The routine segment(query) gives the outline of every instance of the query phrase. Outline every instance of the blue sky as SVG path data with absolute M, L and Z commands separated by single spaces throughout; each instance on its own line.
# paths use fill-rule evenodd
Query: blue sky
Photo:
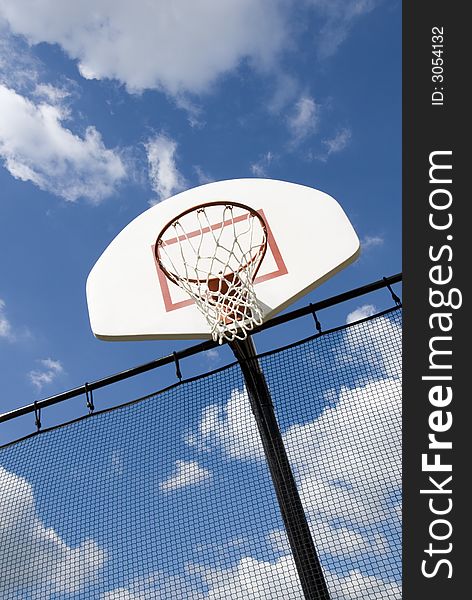
M 321 189 L 336 198 L 349 216 L 364 246 L 359 261 L 298 303 L 312 302 L 401 270 L 401 2 L 376 0 L 250 0 L 157 2 L 89 0 L 73 4 L 50 0 L 0 0 L 0 412 L 11 409 L 182 348 L 187 342 L 104 343 L 95 339 L 89 328 L 85 295 L 85 279 L 98 256 L 125 225 L 154 203 L 184 189 L 215 180 L 256 176 L 287 180 Z M 159 374 L 159 383 L 150 375 L 96 395 L 99 408 L 134 398 L 173 380 L 172 369 Z M 256 341 L 261 350 L 307 334 L 306 323 L 268 333 Z M 84 413 L 85 404 L 76 399 L 42 414 L 45 427 Z M 184 376 L 223 364 L 229 353 L 225 349 L 184 363 Z M 32 416 L 2 426 L 0 444 L 33 430 Z M 335 310 L 325 318 L 325 325 L 343 323 L 348 313 L 360 306 L 362 301 Z M 379 309 L 390 304 L 387 293 L 368 299 Z

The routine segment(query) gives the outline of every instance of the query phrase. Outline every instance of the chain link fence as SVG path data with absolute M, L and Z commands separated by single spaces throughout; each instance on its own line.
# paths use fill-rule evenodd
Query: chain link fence
M 282 600 L 303 600 L 303 595 L 239 365 L 232 365 L 115 409 L 89 416 L 0 449 L 0 598 L 16 600 Z M 332 600 L 395 600 L 401 598 L 401 308 L 396 308 L 260 356 L 260 363 L 267 379 L 285 445 Z

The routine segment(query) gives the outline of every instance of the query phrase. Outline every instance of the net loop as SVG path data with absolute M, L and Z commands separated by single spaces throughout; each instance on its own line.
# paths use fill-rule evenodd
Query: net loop
M 392 298 L 396 305 L 396 306 L 400 307 L 401 305 L 401 300 L 393 290 L 391 286 L 388 282 L 386 277 L 383 277 L 383 281 L 384 281 L 387 288 L 390 292 Z
M 316 311 L 315 311 L 312 303 L 310 303 L 310 306 L 313 318 L 314 319 L 316 328 L 318 333 L 320 334 L 322 333 L 322 329 L 321 324 L 317 316 Z
M 221 344 L 225 339 L 229 341 L 246 338 L 249 331 L 262 324 L 263 314 L 254 290 L 254 281 L 266 251 L 267 243 L 267 230 L 264 220 L 258 212 L 242 204 L 223 202 L 213 202 L 195 207 L 179 215 L 167 225 L 158 236 L 155 248 L 156 258 L 161 269 L 168 278 L 186 292 L 194 301 L 208 323 L 212 338 Z
M 84 386 L 85 390 L 86 400 L 86 405 L 89 411 L 89 414 L 92 414 L 95 409 L 93 398 L 93 393 L 92 389 L 90 389 L 88 382 L 85 382 Z
M 179 359 L 177 354 L 178 353 L 174 351 L 173 354 L 175 366 L 176 376 L 179 380 L 181 383 L 182 381 L 182 373 L 180 367 Z
M 37 405 L 37 401 L 34 401 L 34 407 L 35 421 L 36 429 L 39 434 L 40 431 L 42 426 L 41 419 L 41 408 Z

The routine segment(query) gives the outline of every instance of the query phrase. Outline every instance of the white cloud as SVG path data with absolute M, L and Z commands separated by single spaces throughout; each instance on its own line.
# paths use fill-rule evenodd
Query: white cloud
M 49 358 L 37 361 L 42 365 L 43 369 L 32 370 L 28 373 L 28 377 L 31 383 L 40 391 L 44 385 L 52 383 L 58 376 L 64 372 L 61 362 Z
M 336 406 L 326 408 L 320 417 L 311 423 L 291 426 L 284 434 L 284 440 L 295 470 L 302 500 L 311 519 L 332 522 L 339 519 L 350 529 L 354 531 L 391 520 L 393 512 L 390 502 L 391 494 L 399 489 L 401 484 L 401 387 L 399 378 L 370 382 L 358 388 L 342 388 Z M 383 435 L 379 430 L 380 424 L 388 424 L 388 435 Z M 372 456 L 375 456 L 375 469 L 372 463 Z
M 322 433 L 328 441 L 329 435 L 346 436 L 350 431 L 356 440 L 372 438 L 370 419 L 397 425 L 401 431 L 399 421 L 401 408 L 399 404 L 401 371 L 398 359 L 401 355 L 401 328 L 386 317 L 382 317 L 347 330 L 334 358 L 343 363 L 362 364 L 369 360 L 372 372 L 378 373 L 378 379 L 371 381 L 362 381 L 360 387 L 344 388 L 329 402 L 329 406 L 320 417 L 308 424 L 291 426 L 283 435 L 290 457 L 294 462 L 298 474 L 309 473 L 296 449 L 301 438 L 311 450 L 305 454 L 319 454 L 319 439 Z M 204 452 L 221 451 L 229 458 L 248 460 L 262 460 L 264 456 L 259 434 L 246 390 L 234 389 L 226 404 L 211 404 L 203 409 L 197 431 L 188 435 L 186 439 L 187 443 Z M 373 314 L 375 306 L 365 305 L 347 315 L 348 322 Z M 390 455 L 393 464 L 400 464 L 399 456 L 389 446 L 385 460 L 385 469 Z M 389 437 L 390 442 L 398 451 L 399 438 Z M 331 452 L 326 440 L 325 456 L 330 458 Z M 357 450 L 367 452 L 368 447 L 364 444 Z M 367 463 L 358 457 L 359 466 Z M 356 473 L 356 464 L 351 464 L 352 470 Z M 352 412 L 349 412 L 349 403 L 352 403 Z M 387 338 L 390 344 L 382 343 Z
M 401 600 L 402 596 L 402 588 L 400 584 L 393 582 L 384 581 L 374 576 L 368 576 L 363 574 L 357 570 L 353 570 L 346 576 L 338 576 L 333 573 L 327 573 L 328 584 L 331 590 L 333 590 L 332 596 L 333 600 Z
M 87 78 L 114 78 L 124 83 L 130 91 L 140 91 L 149 88 L 162 89 L 175 96 L 187 91 L 204 92 L 221 74 L 237 68 L 244 59 L 261 69 L 268 69 L 273 65 L 289 34 L 289 29 L 281 15 L 282 0 L 226 0 L 218 3 L 213 0 L 169 0 L 160 2 L 117 0 L 83 0 L 72 5 L 61 0 L 1 0 L 0 11 L 15 33 L 24 35 L 33 44 L 44 42 L 60 44 L 72 59 L 77 59 L 80 72 Z
M 261 561 L 251 557 L 243 557 L 235 567 L 226 570 L 196 565 L 189 565 L 187 571 L 193 575 L 199 575 L 210 589 L 205 597 L 209 600 L 226 600 L 230 598 L 234 600 L 283 600 L 287 598 L 300 599 L 304 597 L 297 577 L 293 560 L 290 556 L 283 556 L 273 563 Z
M 175 466 L 175 472 L 166 480 L 159 484 L 160 491 L 171 491 L 192 485 L 197 485 L 210 480 L 213 476 L 209 470 L 202 467 L 195 461 L 191 461 L 177 460 Z
M 0 84 L 0 154 L 8 171 L 16 178 L 33 183 L 43 190 L 50 192 L 69 201 L 75 201 L 81 197 L 96 203 L 113 194 L 116 186 L 125 176 L 125 168 L 119 156 L 113 151 L 105 148 L 99 133 L 94 127 L 88 127 L 84 138 L 78 137 L 60 123 L 67 117 L 67 111 L 63 111 L 60 106 L 46 103 L 36 104 L 7 87 Z
M 259 160 L 255 162 L 250 165 L 250 169 L 252 174 L 257 177 L 266 177 L 268 168 L 271 164 L 274 159 L 274 155 L 270 150 L 268 152 L 262 155 Z
M 333 154 L 338 153 L 345 149 L 348 146 L 352 136 L 351 129 L 345 128 L 335 134 L 334 137 L 322 140 L 322 144 L 326 147 L 326 152 L 316 157 L 321 161 L 326 162 L 329 157 Z
M 36 511 L 32 485 L 25 479 L 0 467 L 0 589 L 4 598 L 23 597 L 27 589 L 37 597 L 48 599 L 57 595 L 78 593 L 96 578 L 106 559 L 106 553 L 91 539 L 84 540 L 81 544 L 74 548 L 67 545 L 53 528 L 47 527 L 42 523 Z
M 401 379 L 401 363 L 399 359 L 402 355 L 402 329 L 390 319 L 381 317 L 358 325 L 354 328 L 347 329 L 342 343 L 336 354 L 337 359 L 340 363 L 358 365 L 368 368 L 371 378 L 373 373 L 377 373 L 379 380 L 383 377 Z M 368 316 L 369 308 L 365 308 L 363 312 L 364 316 Z
M 226 600 L 230 598 L 234 600 L 284 600 L 288 598 L 295 600 L 303 600 L 304 596 L 292 557 L 288 555 L 280 558 L 274 562 L 261 561 L 251 557 L 242 558 L 236 566 L 226 570 L 190 564 L 187 568 L 188 574 L 200 576 L 209 588 L 208 592 L 204 597 L 208 600 Z M 325 572 L 326 577 L 332 600 L 394 600 L 401 600 L 401 588 L 398 584 L 386 582 L 376 577 L 363 575 L 359 571 L 353 570 L 344 576 L 339 576 L 332 572 Z
M 206 357 L 210 363 L 214 363 L 219 362 L 220 358 L 220 353 L 219 355 L 218 349 L 214 348 L 216 349 L 211 349 L 205 352 Z
M 128 585 L 105 593 L 101 596 L 101 600 L 169 600 L 177 598 L 185 598 L 189 600 L 255 600 L 305 600 L 293 559 L 290 555 L 286 555 L 273 562 L 258 560 L 252 557 L 243 557 L 233 568 L 223 569 L 195 564 L 187 564 L 184 576 L 173 575 L 157 572 L 147 577 L 137 578 Z M 332 600 L 401 600 L 401 587 L 395 583 L 384 581 L 376 577 L 363 575 L 356 569 L 343 576 L 328 571 L 324 571 Z
M 3 18 L 19 41 L 23 35 L 30 44 L 48 43 L 57 44 L 78 64 L 79 72 L 86 78 L 115 79 L 123 83 L 130 92 L 140 92 L 146 89 L 160 89 L 188 106 L 189 123 L 193 126 L 201 124 L 200 114 L 195 111 L 191 95 L 207 92 L 219 78 L 245 64 L 260 72 L 273 74 L 277 89 L 268 109 L 277 113 L 292 100 L 299 86 L 294 76 L 283 71 L 279 60 L 283 53 L 296 50 L 294 14 L 303 19 L 305 11 L 314 12 L 318 27 L 314 36 L 321 57 L 331 56 L 346 38 L 357 19 L 371 11 L 380 0 L 296 0 L 297 10 L 293 10 L 293 4 L 284 0 L 226 0 L 218 2 L 211 0 L 162 0 L 155 2 L 140 0 L 131 3 L 126 0 L 83 0 L 71 5 L 60 0 L 1 0 L 0 5 L 0 23 Z M 17 70 L 9 68 L 16 81 L 34 72 L 28 65 L 12 60 Z
M 363 239 L 361 243 L 361 247 L 363 251 L 368 250 L 368 249 L 381 246 L 384 242 L 383 238 L 379 236 L 372 236 L 366 235 Z
M 345 40 L 356 21 L 363 15 L 367 14 L 373 10 L 379 2 L 379 0 L 306 0 L 322 18 L 322 24 L 321 28 L 317 33 L 317 42 L 319 54 L 321 58 L 326 58 L 333 55 Z
M 30 89 L 36 85 L 41 68 L 41 64 L 38 59 L 34 56 L 25 40 L 19 37 L 12 35 L 6 23 L 1 20 L 1 7 L 0 5 L 0 84 L 17 89 Z
M 14 341 L 15 337 L 12 326 L 6 314 L 5 308 L 6 304 L 4 300 L 0 298 L 0 337 L 9 341 Z
M 305 441 L 307 456 L 319 454 L 321 441 L 326 445 L 323 455 L 331 461 L 331 444 L 349 434 L 358 441 L 362 439 L 369 441 L 372 436 L 371 422 L 397 424 L 400 433 L 400 384 L 401 372 L 398 359 L 401 355 L 401 328 L 386 317 L 379 318 L 346 330 L 335 357 L 345 363 L 362 364 L 368 361 L 372 365 L 371 373 L 378 373 L 378 379 L 363 382 L 357 387 L 343 387 L 322 414 L 311 423 L 291 426 L 283 435 L 289 454 L 299 475 L 310 472 L 296 449 L 301 438 Z M 187 443 L 205 452 L 222 451 L 227 457 L 246 460 L 261 460 L 264 456 L 256 423 L 250 407 L 247 391 L 234 389 L 226 405 L 212 404 L 203 409 L 197 431 L 187 436 Z M 399 465 L 399 438 L 389 436 L 385 455 L 385 468 L 388 467 L 390 456 L 393 464 Z M 369 316 L 375 312 L 374 305 L 365 305 L 347 315 L 348 322 Z M 368 463 L 359 456 L 351 465 L 352 476 L 363 466 L 369 469 Z M 358 453 L 367 452 L 369 446 L 359 444 Z M 385 338 L 390 341 L 388 345 L 384 343 Z M 344 445 L 339 441 L 340 449 Z
M 206 123 L 202 118 L 202 109 L 186 95 L 180 94 L 175 99 L 176 106 L 180 109 L 186 112 L 189 125 L 193 128 L 200 128 L 204 127 Z
M 113 450 L 111 454 L 110 460 L 111 464 L 110 469 L 112 475 L 117 476 L 122 476 L 125 471 L 125 463 L 122 451 L 118 450 Z
M 203 592 L 195 589 L 195 585 L 186 576 L 171 575 L 162 571 L 157 571 L 147 576 L 139 577 L 134 579 L 124 587 L 117 588 L 106 592 L 100 596 L 100 600 L 173 600 L 177 599 L 194 600 L 205 600 L 206 596 Z
M 40 83 L 36 85 L 33 93 L 37 97 L 44 100 L 53 105 L 61 105 L 65 99 L 71 95 L 71 91 L 65 87 L 61 87 L 55 86 L 51 84 Z
M 260 162 L 256 162 L 251 164 L 250 167 L 251 172 L 254 176 L 259 177 L 266 177 L 267 173 L 264 167 Z
M 298 145 L 305 139 L 309 137 L 315 133 L 319 119 L 319 105 L 316 104 L 313 98 L 307 95 L 302 95 L 295 104 L 288 118 L 287 122 L 291 137 L 291 141 L 293 145 Z
M 147 600 L 148 596 L 140 593 L 139 591 L 136 593 L 127 588 L 121 587 L 104 593 L 101 597 L 102 600 Z
M 175 162 L 176 156 L 177 144 L 175 141 L 163 134 L 159 134 L 147 142 L 146 146 L 149 170 L 149 178 L 153 189 L 157 195 L 157 200 L 151 201 L 151 205 L 165 199 L 186 188 L 186 183 L 185 179 L 178 169 Z
M 6 306 L 6 302 L 0 297 L 0 340 L 5 340 L 11 342 L 16 342 L 32 339 L 32 334 L 27 327 L 13 325 L 7 313 Z
M 231 396 L 225 407 L 217 404 L 207 406 L 202 413 L 197 433 L 187 436 L 187 443 L 203 451 L 211 451 L 217 449 L 223 451 L 225 455 L 231 458 L 251 460 L 259 460 L 263 458 L 263 450 L 256 423 L 251 410 L 247 393 L 245 389 L 241 391 L 236 389 L 231 392 Z
M 376 310 L 375 306 L 370 304 L 366 304 L 356 309 L 348 314 L 346 319 L 346 323 L 349 324 L 363 319 L 371 316 L 375 314 Z
M 193 170 L 194 168 L 195 174 L 196 174 L 198 183 L 202 185 L 208 183 L 215 181 L 214 177 L 213 177 L 208 173 L 199 165 L 194 165 Z

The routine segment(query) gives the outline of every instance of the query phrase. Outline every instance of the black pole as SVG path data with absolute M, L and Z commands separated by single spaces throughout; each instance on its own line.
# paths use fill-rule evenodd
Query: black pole
M 286 530 L 303 591 L 306 600 L 330 600 L 329 592 L 327 587 L 295 481 L 286 452 L 280 430 L 275 415 L 269 389 L 260 365 L 252 339 L 248 337 L 246 340 L 230 342 L 230 346 L 239 363 L 243 373 L 250 402 L 256 421 Z

